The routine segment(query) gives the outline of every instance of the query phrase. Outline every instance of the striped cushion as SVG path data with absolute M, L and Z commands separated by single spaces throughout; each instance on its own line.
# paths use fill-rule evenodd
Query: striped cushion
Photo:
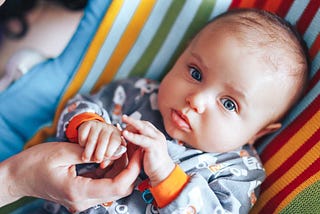
M 130 76 L 146 76 L 151 78 L 160 79 L 170 67 L 193 35 L 211 18 L 231 8 L 244 7 L 251 7 L 260 8 L 275 12 L 297 26 L 299 31 L 307 42 L 312 62 L 308 92 L 285 119 L 281 130 L 260 142 L 257 147 L 267 171 L 267 178 L 262 187 L 262 194 L 251 213 L 293 212 L 291 213 L 320 211 L 319 195 L 320 137 L 319 133 L 320 115 L 319 109 L 320 103 L 319 93 L 320 89 L 319 77 L 320 57 L 319 49 L 320 43 L 319 29 L 320 17 L 320 0 L 281 0 L 277 1 L 247 0 L 191 0 L 187 1 L 177 0 L 115 0 L 111 1 L 101 0 L 91 0 L 77 31 L 61 56 L 36 67 L 3 94 L 0 94 L 0 99 L 5 100 L 8 105 L 4 107 L 0 105 L 0 127 L 4 127 L 9 132 L 17 135 L 8 136 L 2 145 L 12 145 L 17 142 L 23 143 L 28 140 L 27 147 L 43 141 L 54 133 L 58 117 L 66 101 L 76 93 L 95 92 L 104 84 L 112 80 Z M 7 115 L 13 110 L 10 104 L 16 103 L 19 98 L 15 93 L 23 88 L 27 92 L 19 97 L 34 103 L 31 107 L 37 109 L 32 112 L 28 111 L 16 114 L 12 117 Z M 39 77 L 39 88 L 46 87 L 54 82 L 56 87 L 50 88 L 50 96 L 45 93 L 34 91 L 34 86 L 26 85 L 30 81 L 34 81 Z M 25 96 L 27 94 L 39 97 L 37 101 Z M 44 72 L 54 78 L 52 79 L 40 75 Z M 25 128 L 26 120 L 30 126 Z M 32 121 L 41 121 L 36 124 Z M 43 98 L 44 102 L 38 103 Z

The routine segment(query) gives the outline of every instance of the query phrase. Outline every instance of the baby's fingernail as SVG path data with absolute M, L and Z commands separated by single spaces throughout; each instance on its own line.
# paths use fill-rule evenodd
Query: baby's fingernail
M 97 163 L 101 163 L 102 161 L 102 159 L 100 158 L 96 158 L 93 160 Z
M 117 122 L 116 126 L 120 132 L 121 131 L 123 130 L 122 126 L 118 123 Z
M 112 162 L 109 160 L 105 160 L 100 164 L 100 168 L 104 169 L 105 168 Z
M 86 156 L 82 156 L 82 160 L 85 161 L 89 161 L 89 160 Z

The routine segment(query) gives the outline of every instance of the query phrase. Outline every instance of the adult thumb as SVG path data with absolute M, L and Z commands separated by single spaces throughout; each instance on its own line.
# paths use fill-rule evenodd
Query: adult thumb
M 54 158 L 55 163 L 60 166 L 68 166 L 85 163 L 90 163 L 90 162 L 82 160 L 82 154 L 84 149 L 78 144 L 66 142 L 52 142 L 48 143 L 40 144 L 46 146 L 46 148 L 42 148 L 42 151 L 46 151 L 50 153 L 51 150 L 53 154 L 51 158 Z

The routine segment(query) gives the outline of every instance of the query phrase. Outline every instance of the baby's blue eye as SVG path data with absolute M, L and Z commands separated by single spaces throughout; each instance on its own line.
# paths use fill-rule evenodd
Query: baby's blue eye
M 201 73 L 197 68 L 191 67 L 189 68 L 189 72 L 193 79 L 194 79 L 200 82 L 202 79 Z
M 237 111 L 237 106 L 235 102 L 229 98 L 223 98 L 222 97 L 221 102 L 226 110 L 231 111 Z

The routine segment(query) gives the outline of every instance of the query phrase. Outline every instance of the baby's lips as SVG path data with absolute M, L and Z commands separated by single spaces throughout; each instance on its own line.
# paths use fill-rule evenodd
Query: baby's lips
M 127 150 L 127 148 L 125 146 L 121 145 L 120 145 L 114 154 L 110 159 L 111 160 L 115 160 L 121 157 Z

